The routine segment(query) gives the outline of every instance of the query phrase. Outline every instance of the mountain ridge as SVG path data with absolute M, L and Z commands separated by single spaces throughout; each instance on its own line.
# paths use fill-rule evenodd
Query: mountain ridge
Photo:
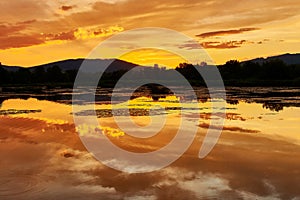
M 261 64 L 264 62 L 276 59 L 282 60 L 285 64 L 290 65 L 296 64 L 300 64 L 300 53 L 293 53 L 295 54 L 290 53 L 287 53 L 283 54 L 273 56 L 263 57 L 262 57 L 251 59 L 244 61 L 240 62 L 242 63 L 249 62 L 249 61 Z
M 38 68 L 42 67 L 46 70 L 49 68 L 54 66 L 58 66 L 62 71 L 74 70 L 78 70 L 84 61 L 86 65 L 93 66 L 97 66 L 93 69 L 99 69 L 99 71 L 103 71 L 100 69 L 103 69 L 108 66 L 108 68 L 104 71 L 108 72 L 112 72 L 122 70 L 129 70 L 138 65 L 133 63 L 118 59 L 90 59 L 79 58 L 75 59 L 69 59 L 58 61 L 48 63 L 29 67 L 25 67 L 28 69 L 32 72 L 33 71 Z M 26 68 L 22 66 L 16 66 L 0 65 L 1 66 L 8 71 L 16 72 L 17 70 L 21 68 Z
M 31 71 L 33 71 L 37 68 L 42 67 L 46 70 L 50 67 L 52 67 L 56 65 L 60 67 L 62 71 L 73 70 L 78 70 L 80 67 L 83 61 L 85 61 L 87 65 L 91 64 L 96 66 L 100 66 L 99 69 L 103 68 L 105 66 L 111 62 L 113 63 L 107 68 L 106 72 L 112 72 L 120 70 L 129 70 L 136 66 L 140 66 L 137 64 L 118 59 L 91 59 L 77 58 L 75 59 L 69 59 L 57 61 L 52 62 L 44 64 L 29 67 L 25 67 L 27 68 Z M 285 64 L 289 65 L 296 64 L 300 64 L 300 53 L 293 53 L 295 54 L 288 53 L 284 53 L 286 54 L 275 55 L 277 56 L 260 57 L 243 61 L 240 62 L 242 63 L 249 62 L 253 62 L 261 64 L 264 62 L 276 59 L 282 60 Z M 0 65 L 2 67 L 8 71 L 16 72 L 17 70 L 21 68 L 26 68 L 22 66 L 20 66 L 19 66 Z

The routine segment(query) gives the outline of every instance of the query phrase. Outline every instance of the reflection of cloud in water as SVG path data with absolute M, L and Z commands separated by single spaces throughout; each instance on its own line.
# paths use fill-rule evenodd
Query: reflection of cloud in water
M 156 200 L 157 199 L 155 195 L 146 195 L 144 196 L 140 195 L 137 195 L 133 196 L 125 197 L 124 200 Z
M 109 126 L 96 126 L 85 124 L 83 124 L 76 127 L 76 132 L 81 136 L 88 136 L 93 137 L 94 135 L 96 139 L 97 138 L 99 137 L 99 134 L 103 134 L 103 135 L 117 138 L 121 136 L 124 136 L 125 134 L 124 132 L 117 128 L 107 127 Z
M 28 99 L 27 101 L 21 100 L 10 100 L 3 102 L 3 109 L 15 108 L 19 110 L 32 109 L 41 109 L 42 113 L 32 113 L 9 116 L 0 116 L 0 199 L 112 199 L 210 199 L 214 198 L 225 199 L 295 199 L 300 196 L 299 185 L 300 163 L 298 158 L 300 154 L 300 146 L 292 144 L 299 136 L 299 109 L 295 108 L 291 109 L 287 108 L 275 115 L 269 110 L 263 109 L 260 104 L 247 104 L 242 102 L 234 106 L 226 116 L 225 129 L 226 134 L 222 134 L 218 144 L 208 157 L 202 160 L 197 157 L 203 136 L 207 126 L 203 124 L 204 129 L 200 129 L 196 139 L 189 151 L 173 164 L 161 171 L 145 174 L 128 174 L 115 171 L 106 167 L 97 161 L 87 152 L 75 132 L 75 128 L 72 122 L 71 107 L 51 102 Z M 152 140 L 153 143 L 136 143 L 125 135 L 113 139 L 124 143 L 129 150 L 141 151 L 145 149 L 152 150 L 166 140 L 163 136 L 158 140 Z M 112 136 L 122 135 L 117 127 L 109 126 L 110 118 L 105 118 L 103 128 L 105 135 Z M 212 118 L 208 110 L 204 109 L 201 113 L 201 122 L 205 123 Z M 140 103 L 137 98 L 133 108 L 146 106 L 150 107 L 151 101 Z M 286 140 L 273 134 L 279 132 L 283 137 L 290 133 L 293 141 Z M 241 132 L 256 131 L 252 129 L 261 130 L 260 134 L 245 134 Z M 193 119 L 194 113 L 186 108 L 186 116 Z M 161 136 L 171 133 L 170 129 L 166 129 Z M 176 101 L 167 100 L 166 104 L 177 103 Z M 136 117 L 142 120 L 140 116 Z
M 300 157 L 300 147 L 287 142 L 238 133 L 231 133 L 223 134 L 218 144 L 211 154 L 205 159 L 201 160 L 197 158 L 197 152 L 201 143 L 196 142 L 186 154 L 172 165 L 160 171 L 144 174 L 127 174 L 107 168 L 93 158 L 84 148 L 74 132 L 74 126 L 67 124 L 48 124 L 43 121 L 30 119 L 2 117 L 0 130 L 1 134 L 0 157 L 0 199 L 7 199 L 92 199 L 211 199 L 215 198 L 230 199 L 291 199 L 300 195 L 298 188 L 300 168 L 299 160 L 294 158 Z M 11 127 L 9 134 L 3 135 L 7 127 Z M 43 126 L 48 127 L 43 134 L 40 130 Z M 25 120 L 27 125 L 21 126 L 13 126 L 13 124 L 24 124 Z
M 205 123 L 201 123 L 200 122 L 199 127 L 204 128 L 218 129 L 222 129 L 223 130 L 228 131 L 247 133 L 258 133 L 261 131 L 249 129 L 245 129 L 240 127 L 222 126 L 216 126 Z
M 1 181 L 0 186 L 1 196 L 5 199 L 47 199 L 51 198 L 60 199 L 82 199 L 86 194 L 86 197 L 93 197 L 95 198 L 100 195 L 104 197 L 107 195 L 114 195 L 116 191 L 113 187 L 106 187 L 93 183 L 95 176 L 91 176 L 86 173 L 95 169 L 96 168 L 101 169 L 104 167 L 87 152 L 71 149 L 62 144 L 58 144 L 54 142 L 48 143 L 46 141 L 36 144 L 11 139 L 11 140 L 2 141 L 0 149 L 1 167 Z M 65 157 L 66 153 L 74 156 L 71 157 Z
M 212 173 L 205 174 L 201 172 L 193 172 L 186 169 L 176 168 L 168 168 L 164 170 L 164 174 L 169 178 L 155 185 L 156 187 L 162 188 L 165 186 L 176 186 L 193 195 L 197 198 L 201 199 L 209 197 L 213 199 L 214 198 L 221 197 L 224 191 L 230 191 L 231 189 L 229 185 L 228 181 L 215 174 L 210 174 Z

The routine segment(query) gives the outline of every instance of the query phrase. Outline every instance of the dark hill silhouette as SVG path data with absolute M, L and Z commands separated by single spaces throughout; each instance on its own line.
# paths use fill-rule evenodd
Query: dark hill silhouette
M 0 66 L 4 68 L 2 69 L 4 69 L 11 72 L 15 72 L 19 70 L 20 68 L 24 68 L 23 67 L 17 66 L 12 66 L 2 65 Z
M 32 67 L 28 67 L 8 66 L 0 65 L 0 85 L 20 85 L 24 84 L 65 85 L 70 85 L 74 83 L 77 73 L 84 61 L 85 67 L 84 69 L 84 74 L 89 77 L 88 73 L 100 72 L 104 72 L 103 76 L 101 80 L 106 82 L 106 85 L 114 85 L 117 80 L 127 71 L 139 65 L 116 59 L 70 59 L 68 60 L 60 61 L 41 65 Z M 86 80 L 90 80 L 87 77 Z
M 84 60 L 86 60 L 87 63 L 92 65 L 99 66 L 99 69 L 102 69 L 105 64 L 112 61 L 112 59 L 86 59 L 81 58 L 77 59 L 69 59 L 55 62 L 29 67 L 30 71 L 35 71 L 33 70 L 40 67 L 44 67 L 45 70 L 56 65 L 57 66 L 63 71 L 74 70 L 78 70 Z M 265 58 L 257 58 L 241 62 L 242 63 L 248 62 L 250 61 L 254 63 L 262 64 L 267 61 L 274 60 L 276 59 L 281 60 L 287 65 L 291 65 L 300 64 L 300 53 L 295 54 L 291 54 L 287 53 L 287 54 L 278 55 L 276 56 L 272 56 Z M 139 65 L 136 64 L 117 59 L 115 59 L 114 63 L 108 68 L 106 72 L 111 72 L 123 70 L 129 70 L 134 67 Z M 15 72 L 20 68 L 22 68 L 22 66 L 14 66 L 2 65 L 2 66 L 5 70 Z
M 77 71 L 80 67 L 84 60 L 85 64 L 86 65 L 93 66 L 93 69 L 100 70 L 98 71 L 103 71 L 104 67 L 109 66 L 105 71 L 109 73 L 112 72 L 123 70 L 129 70 L 138 65 L 121 60 L 117 59 L 70 59 L 68 60 L 60 61 L 46 64 L 32 67 L 31 66 L 30 70 L 33 70 L 40 67 L 44 67 L 45 70 L 53 66 L 58 66 L 62 71 L 75 70 Z
M 278 55 L 276 56 L 272 56 L 265 58 L 257 58 L 249 60 L 242 62 L 243 63 L 249 61 L 260 64 L 262 64 L 267 61 L 274 60 L 279 60 L 283 61 L 286 65 L 296 65 L 300 64 L 300 53 L 295 54 L 291 54 L 287 53 L 287 54 Z
M 100 81 L 102 86 L 113 87 L 118 80 L 129 70 L 135 67 L 142 69 L 135 72 L 135 78 L 144 79 L 166 79 L 174 69 L 163 69 L 147 67 L 143 68 L 139 65 L 116 59 L 108 59 L 104 60 L 98 59 L 71 59 L 60 61 L 32 67 L 27 68 L 14 66 L 12 67 L 0 65 L 0 85 L 45 84 L 65 85 L 64 84 L 72 85 L 76 77 L 78 70 L 84 61 L 88 66 L 84 71 L 83 75 L 86 76 L 87 84 L 89 83 L 91 73 L 100 71 L 104 72 Z M 231 60 L 222 65 L 217 66 L 226 86 L 300 86 L 300 54 L 285 54 L 266 58 L 260 58 L 242 62 L 235 60 Z M 181 73 L 185 78 L 189 80 L 192 85 L 204 85 L 204 81 L 200 75 L 195 69 L 193 65 L 186 63 L 181 63 L 175 70 Z M 201 70 L 211 70 L 212 66 L 195 66 L 201 68 Z M 170 80 L 175 84 L 179 80 Z M 109 64 L 108 68 L 104 71 L 104 68 Z
M 28 69 L 32 72 L 38 68 L 42 68 L 43 66 L 44 70 L 46 70 L 54 66 L 58 66 L 63 72 L 70 70 L 75 70 L 77 71 L 80 67 L 83 61 L 85 61 L 87 65 L 91 65 L 96 67 L 93 69 L 99 69 L 99 71 L 103 71 L 104 66 L 105 66 L 111 62 L 113 63 L 107 68 L 106 72 L 111 72 L 123 70 L 129 70 L 138 65 L 132 63 L 117 59 L 67 59 L 69 60 L 65 60 L 49 63 L 36 66 L 28 67 Z M 12 66 L 2 65 L 3 68 L 8 71 L 15 72 L 24 67 L 19 66 Z

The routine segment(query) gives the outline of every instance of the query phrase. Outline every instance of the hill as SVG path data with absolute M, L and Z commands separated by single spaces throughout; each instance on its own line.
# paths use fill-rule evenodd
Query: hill
M 70 59 L 27 68 L 15 66 L 0 66 L 0 85 L 45 84 L 66 84 L 73 85 L 78 70 L 84 61 L 87 66 L 85 75 L 88 76 L 90 72 L 104 72 L 100 82 L 107 86 L 113 87 L 118 80 L 129 70 L 139 65 L 116 59 L 117 60 L 108 59 L 104 60 L 98 59 Z M 275 56 L 264 58 L 259 58 L 242 62 L 235 60 L 231 60 L 222 65 L 217 66 L 226 86 L 300 86 L 300 54 L 285 54 L 283 55 Z M 203 79 L 193 65 L 186 63 L 181 63 L 175 70 L 181 73 L 193 85 L 204 85 Z M 166 70 L 162 70 L 154 68 L 145 68 L 134 75 L 141 79 L 150 79 L 148 78 L 164 79 L 169 76 L 173 69 Z M 211 66 L 198 66 L 203 70 L 211 70 Z M 104 68 L 109 64 L 108 68 L 104 71 Z M 90 80 L 87 76 L 86 80 Z
M 278 55 L 276 56 L 272 56 L 265 58 L 257 58 L 245 61 L 244 62 L 250 61 L 255 63 L 262 64 L 267 61 L 273 60 L 277 59 L 282 61 L 287 65 L 291 65 L 300 64 L 300 53 L 295 54 L 291 54 L 287 53 L 287 54 Z
M 50 67 L 57 66 L 64 72 L 69 70 L 73 70 L 77 71 L 80 67 L 84 60 L 86 65 L 93 66 L 93 69 L 100 70 L 98 71 L 103 71 L 104 67 L 108 65 L 111 61 L 112 62 L 110 66 L 106 69 L 106 72 L 113 72 L 123 70 L 129 70 L 138 65 L 121 60 L 117 59 L 114 60 L 112 59 L 67 59 L 69 60 L 64 60 L 45 64 L 36 66 L 28 67 L 28 68 L 32 73 L 35 69 L 43 67 L 46 70 L 50 68 Z M 19 69 L 25 67 L 17 66 L 12 66 L 2 65 L 3 68 L 8 71 L 15 72 Z

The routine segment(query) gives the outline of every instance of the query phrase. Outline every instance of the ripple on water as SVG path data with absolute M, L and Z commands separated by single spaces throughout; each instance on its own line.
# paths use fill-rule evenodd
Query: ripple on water
M 18 197 L 24 197 L 35 196 L 42 193 L 42 192 L 46 190 L 45 181 L 38 175 L 28 175 L 24 174 L 20 175 L 10 173 L 12 174 L 0 174 L 0 199 L 10 199 L 10 198 L 14 199 Z

